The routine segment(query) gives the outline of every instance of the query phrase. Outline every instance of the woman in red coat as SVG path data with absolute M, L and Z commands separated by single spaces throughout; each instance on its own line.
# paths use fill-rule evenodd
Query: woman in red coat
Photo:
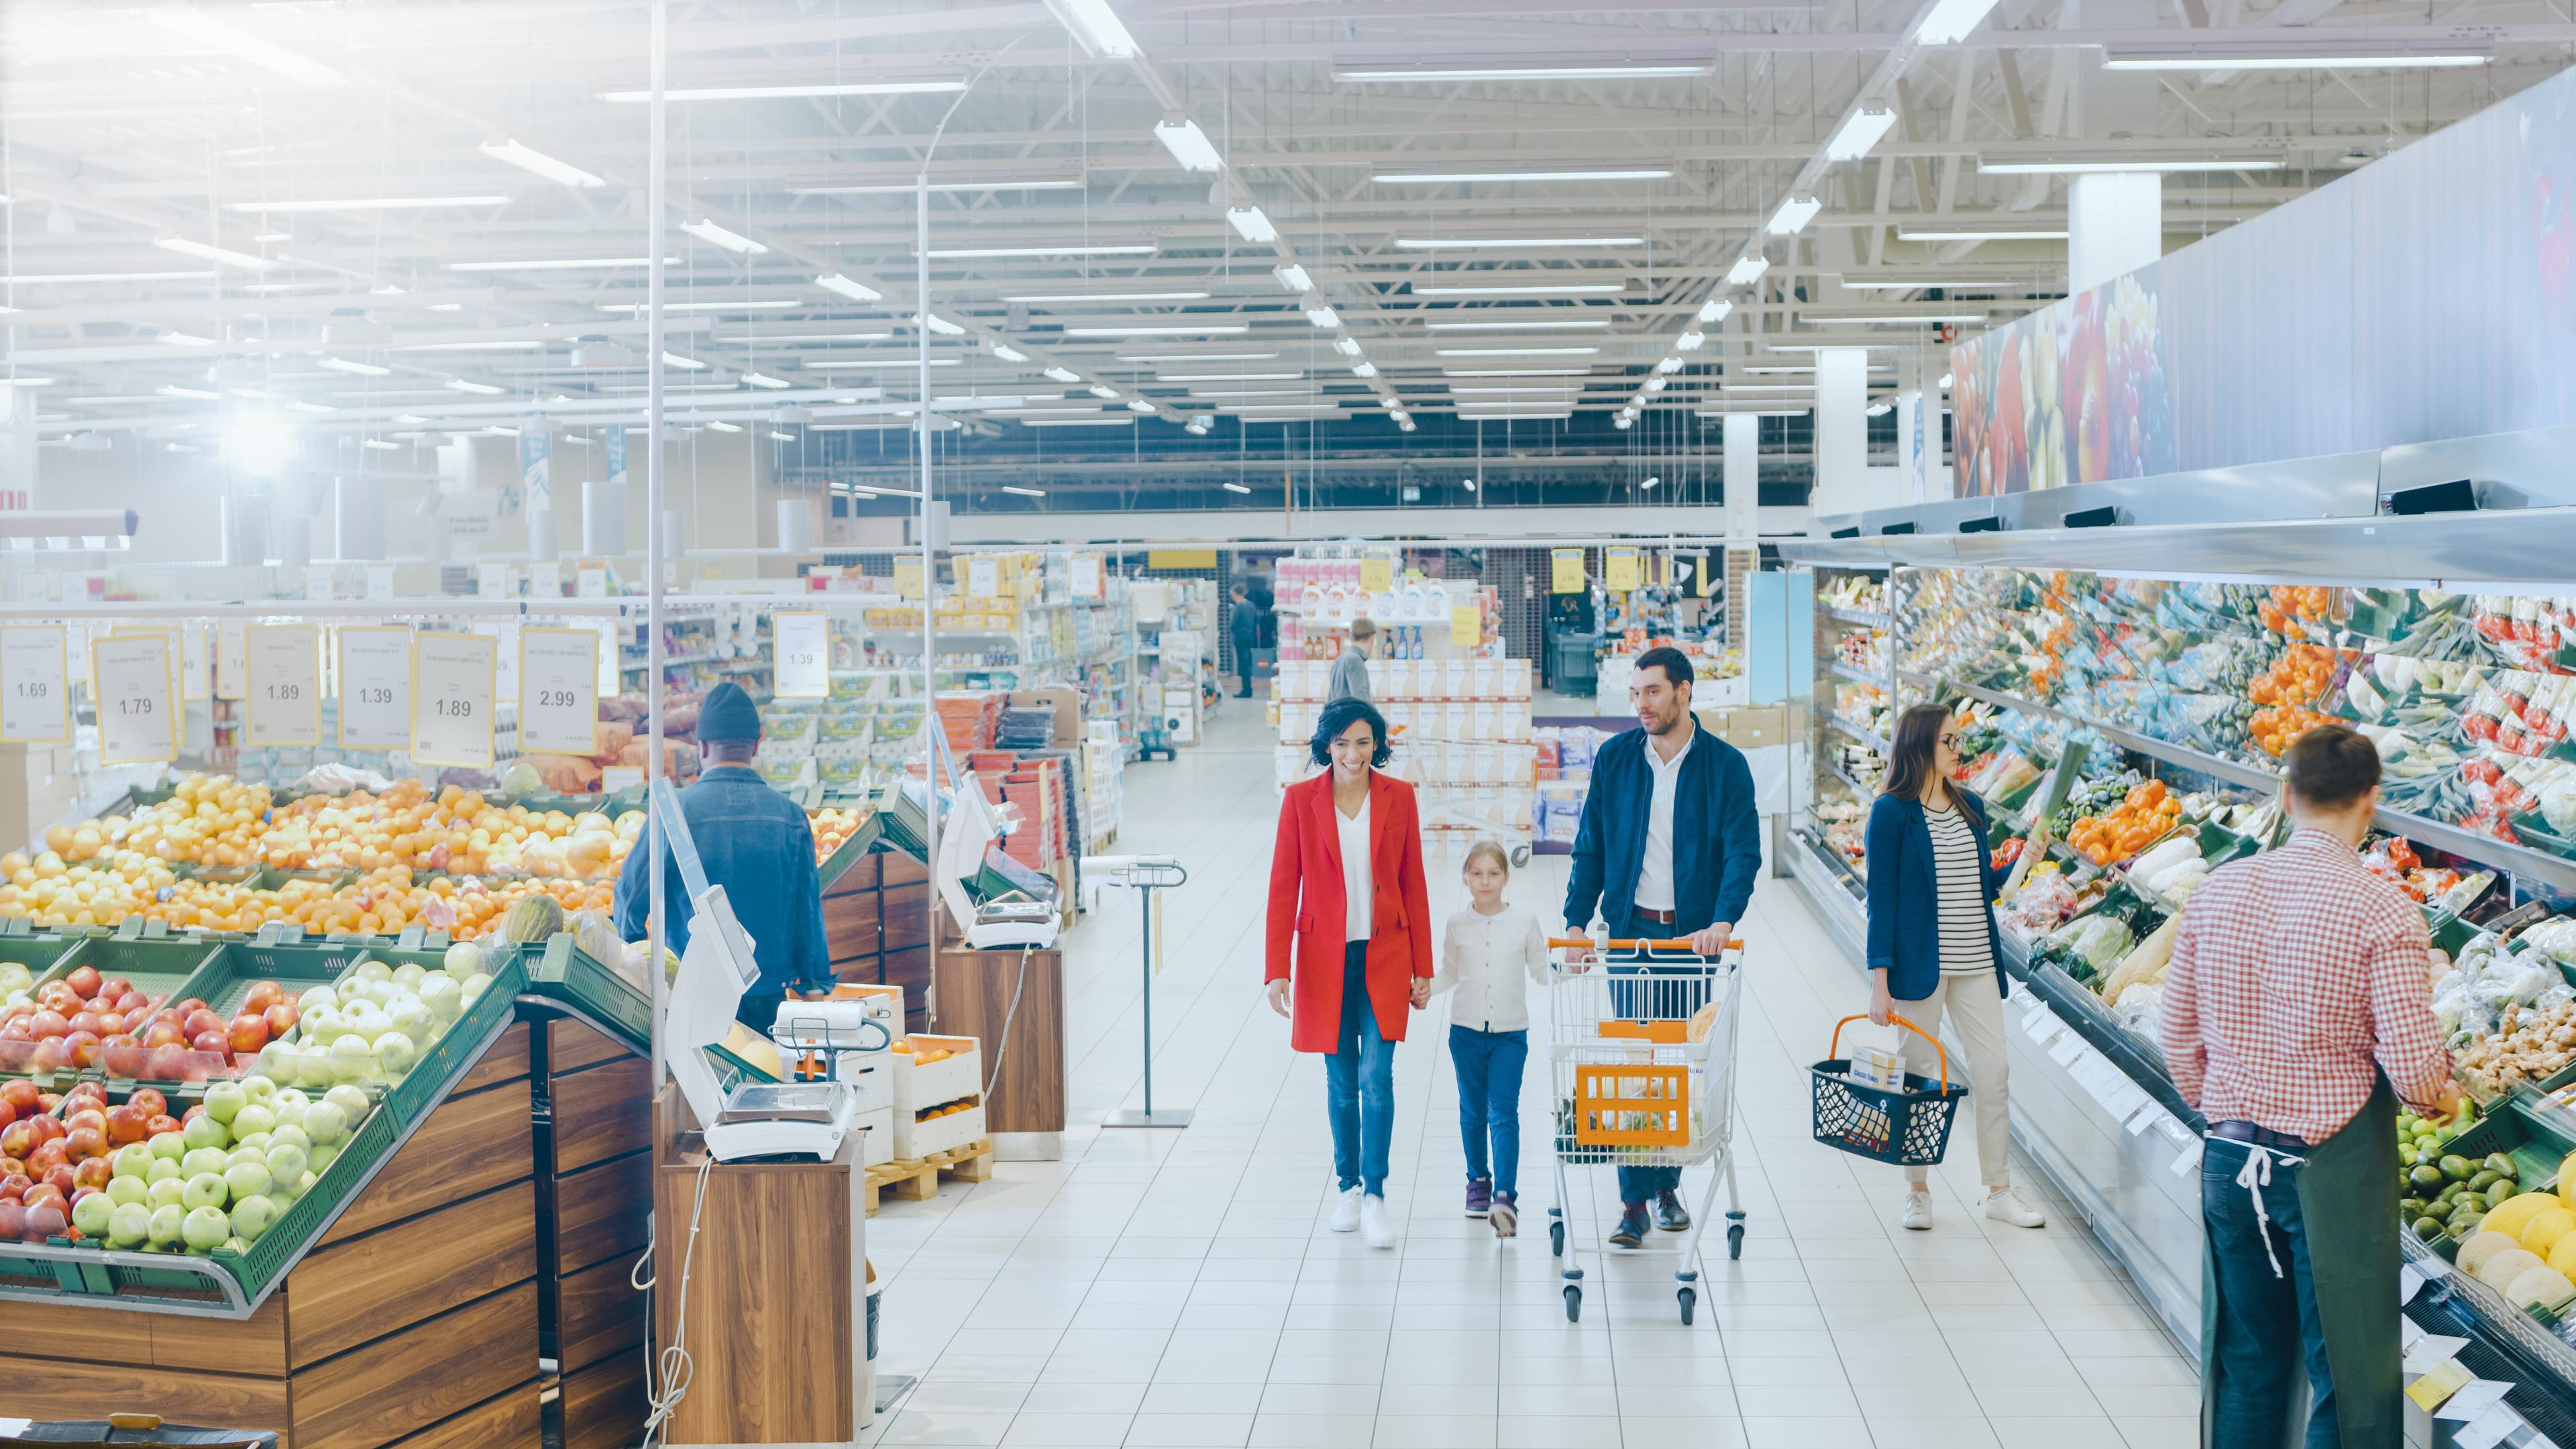
M 1326 1054 L 1328 1098 L 1340 1194 L 1330 1224 L 1338 1232 L 1361 1228 L 1370 1247 L 1393 1244 L 1384 1198 L 1392 1120 L 1392 1044 L 1403 1039 L 1409 1010 L 1426 1001 L 1434 956 L 1413 787 L 1378 771 L 1390 757 L 1384 718 L 1365 700 L 1345 697 L 1324 707 L 1309 749 L 1328 772 L 1286 789 L 1272 866 L 1266 938 L 1266 987 L 1272 1008 L 1292 1020 L 1292 1048 Z

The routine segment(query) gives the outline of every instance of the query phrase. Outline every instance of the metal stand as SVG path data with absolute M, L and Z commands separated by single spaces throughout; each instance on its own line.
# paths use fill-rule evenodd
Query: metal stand
M 1189 878 L 1186 869 L 1169 857 L 1087 857 L 1082 864 L 1083 871 L 1105 884 L 1123 884 L 1137 888 L 1142 909 L 1143 1109 L 1116 1109 L 1104 1116 L 1104 1128 L 1185 1128 L 1194 1115 L 1190 1109 L 1165 1108 L 1157 1112 L 1152 1099 L 1152 1070 L 1151 993 L 1154 973 L 1152 891 L 1180 886 Z

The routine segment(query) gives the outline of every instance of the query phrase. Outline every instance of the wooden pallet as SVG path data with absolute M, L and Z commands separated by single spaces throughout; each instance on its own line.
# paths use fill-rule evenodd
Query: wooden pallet
M 900 1200 L 928 1200 L 936 1195 L 942 1173 L 962 1182 L 974 1183 L 989 1180 L 992 1171 L 993 1147 L 989 1137 L 922 1159 L 899 1159 L 866 1169 L 865 1179 L 865 1204 L 868 1215 L 877 1212 L 881 1190 L 890 1189 Z

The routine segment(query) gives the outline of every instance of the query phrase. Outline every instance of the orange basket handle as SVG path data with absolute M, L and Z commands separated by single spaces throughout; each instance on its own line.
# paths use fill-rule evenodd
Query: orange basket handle
M 1689 951 L 1692 945 L 1690 938 L 1651 939 L 1647 938 L 1610 939 L 1606 943 L 1608 949 L 1626 951 Z M 1592 949 L 1597 944 L 1591 937 L 1550 937 L 1547 943 L 1549 947 L 1559 949 Z M 1739 937 L 1727 941 L 1727 949 L 1741 949 L 1744 943 Z
M 1920 1036 L 1933 1045 L 1938 1055 L 1941 1091 L 1947 1094 L 1947 1069 L 1946 1050 L 1936 1038 L 1899 1014 L 1891 1013 L 1890 1021 Z M 1839 1035 L 1842 1028 L 1853 1022 L 1867 1019 L 1867 1013 L 1845 1016 L 1836 1024 L 1828 1051 L 1828 1060 L 1838 1058 Z

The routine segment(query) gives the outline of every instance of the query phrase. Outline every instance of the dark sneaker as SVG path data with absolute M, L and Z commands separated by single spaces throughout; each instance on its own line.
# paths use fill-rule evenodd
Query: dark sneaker
M 1654 1213 L 1658 1226 L 1666 1231 L 1687 1231 L 1691 1225 L 1691 1220 L 1676 1191 L 1667 1189 L 1658 1192 L 1654 1205 Z
M 1489 1219 L 1497 1238 L 1507 1238 L 1516 1236 L 1517 1215 L 1516 1193 L 1496 1193 L 1492 1200 Z
M 1651 1231 L 1646 1210 L 1643 1204 L 1626 1205 L 1617 1226 L 1607 1239 L 1611 1246 L 1627 1249 L 1638 1249 Z
M 1469 1180 L 1466 1191 L 1465 1215 L 1469 1217 L 1486 1217 L 1493 1203 L 1493 1190 L 1491 1179 L 1478 1178 Z

